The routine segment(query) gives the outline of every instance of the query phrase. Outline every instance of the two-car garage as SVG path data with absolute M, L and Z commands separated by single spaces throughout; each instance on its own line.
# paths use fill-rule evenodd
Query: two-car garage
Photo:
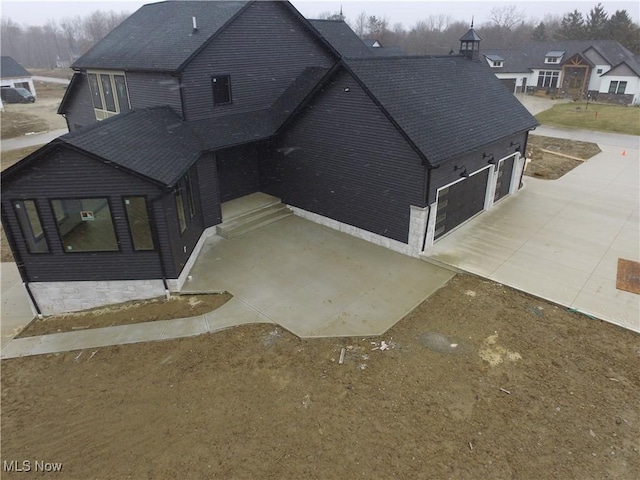
M 515 162 L 520 157 L 517 153 L 499 161 L 494 165 L 489 165 L 473 173 L 466 175 L 459 180 L 438 190 L 435 213 L 435 222 L 433 232 L 433 240 L 437 240 L 479 213 L 491 207 L 494 203 L 508 195 L 512 191 L 512 182 L 519 182 L 519 176 L 514 175 Z

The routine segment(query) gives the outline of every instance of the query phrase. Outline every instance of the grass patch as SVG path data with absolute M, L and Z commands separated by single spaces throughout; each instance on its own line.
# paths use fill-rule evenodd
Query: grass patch
M 1 123 L 0 130 L 0 138 L 3 139 L 19 137 L 31 132 L 48 132 L 49 126 L 45 120 L 35 115 L 25 113 L 16 111 L 6 111 L 1 113 L 0 118 Z
M 635 135 L 640 135 L 640 108 L 615 105 L 590 103 L 587 108 L 586 102 L 573 102 L 555 105 L 550 109 L 536 115 L 536 119 L 542 124 L 611 132 Z

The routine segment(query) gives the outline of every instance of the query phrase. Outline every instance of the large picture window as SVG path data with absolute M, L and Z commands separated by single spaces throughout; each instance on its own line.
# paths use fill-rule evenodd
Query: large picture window
M 154 245 L 146 200 L 144 197 L 125 197 L 124 201 L 126 213 L 134 249 L 137 251 L 154 250 Z
M 543 88 L 558 88 L 559 71 L 540 71 L 538 77 L 538 82 L 537 86 Z
M 24 239 L 29 253 L 49 253 L 49 248 L 46 237 L 45 237 L 36 203 L 32 200 L 24 200 L 14 202 L 15 211 L 20 227 Z
M 111 116 L 130 110 L 130 105 L 125 75 L 123 73 L 98 71 L 100 72 L 88 72 L 87 75 L 93 101 L 95 115 L 97 120 L 102 120 Z
M 83 199 L 56 199 L 51 201 L 52 208 L 55 216 L 58 230 L 65 252 L 99 252 L 118 251 L 119 249 L 109 204 L 107 198 L 85 198 Z

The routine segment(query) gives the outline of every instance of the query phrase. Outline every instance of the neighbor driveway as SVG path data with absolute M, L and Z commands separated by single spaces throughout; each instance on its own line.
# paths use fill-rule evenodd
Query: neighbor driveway
M 598 141 L 602 152 L 556 181 L 524 177 L 525 187 L 512 197 L 499 202 L 492 211 L 485 212 L 437 242 L 427 255 L 428 259 L 485 277 L 633 330 L 640 332 L 640 295 L 616 289 L 617 262 L 619 258 L 640 261 L 640 228 L 639 224 L 640 184 L 638 137 L 562 129 L 563 137 L 577 139 L 592 139 Z M 558 129 L 539 128 L 536 133 L 552 133 L 559 137 Z
M 210 238 L 199 255 L 182 292 L 203 292 L 228 291 L 237 299 L 267 319 L 282 326 L 301 338 L 381 335 L 425 299 L 448 282 L 453 275 L 451 271 L 411 258 L 295 216 L 292 216 L 238 237 L 227 240 L 217 237 Z

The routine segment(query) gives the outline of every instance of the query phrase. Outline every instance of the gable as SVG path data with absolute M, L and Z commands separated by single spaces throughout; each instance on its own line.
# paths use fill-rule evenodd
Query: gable
M 11 57 L 7 56 L 2 56 L 0 59 L 0 72 L 1 78 L 31 77 L 32 75 L 21 65 Z
M 604 74 L 602 76 L 621 76 L 638 77 L 639 75 L 632 70 L 625 62 L 621 64 L 616 66 Z
M 182 77 L 182 90 L 185 118 L 190 121 L 202 120 L 213 117 L 232 115 L 262 110 L 270 107 L 307 67 L 330 67 L 337 59 L 333 51 L 304 20 L 300 19 L 286 2 L 254 2 L 210 43 L 197 54 L 184 69 Z M 232 103 L 220 107 L 214 107 L 212 81 L 214 75 L 229 75 L 232 93 Z
M 567 67 L 580 66 L 584 67 L 587 66 L 593 66 L 589 60 L 588 60 L 581 55 L 580 54 L 576 54 L 566 60 L 563 64 L 563 66 Z
M 590 47 L 583 52 L 584 57 L 588 59 L 593 65 L 608 65 L 609 63 L 604 57 L 597 52 L 597 50 L 592 47 Z

